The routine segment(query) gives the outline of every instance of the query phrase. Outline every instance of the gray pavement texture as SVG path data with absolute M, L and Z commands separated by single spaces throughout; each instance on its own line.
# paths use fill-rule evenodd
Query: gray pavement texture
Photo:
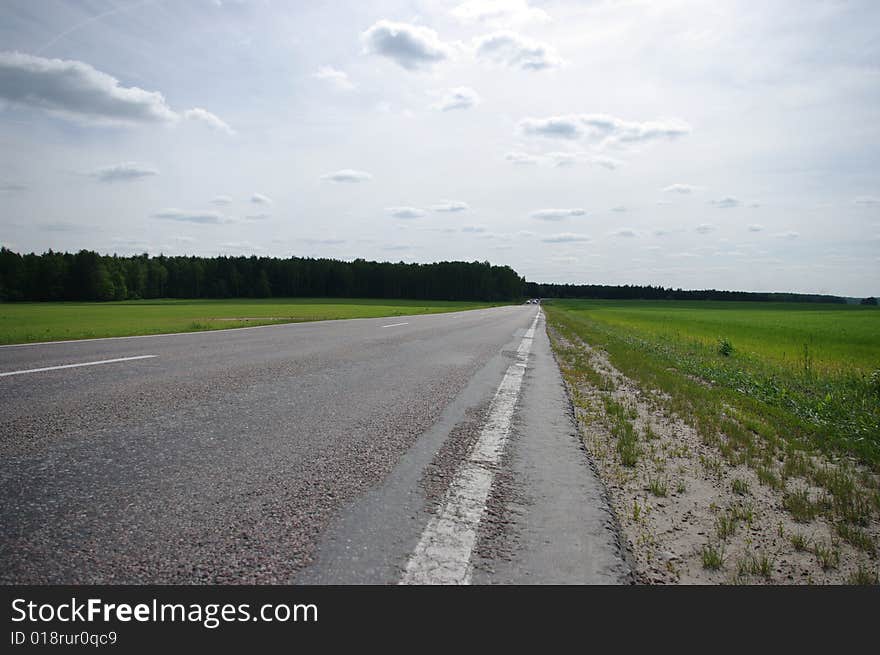
M 516 306 L 447 314 L 294 324 L 256 329 L 0 348 L 0 372 L 150 354 L 152 359 L 0 377 L 0 583 L 395 583 L 431 513 L 422 478 L 451 433 L 474 431 L 537 308 Z M 517 544 L 479 583 L 626 582 L 626 571 L 598 484 L 577 437 L 541 322 L 509 446 L 511 473 L 526 489 L 523 498 L 500 504 L 518 507 L 512 524 Z

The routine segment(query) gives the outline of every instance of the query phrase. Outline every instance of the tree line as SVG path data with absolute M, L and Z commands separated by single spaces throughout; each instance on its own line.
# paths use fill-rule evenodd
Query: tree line
M 378 262 L 359 259 L 350 262 L 323 258 L 228 257 L 164 256 L 137 255 L 133 256 L 103 255 L 86 249 L 75 253 L 54 252 L 19 254 L 4 247 L 0 248 L 0 301 L 100 301 L 163 298 L 320 297 L 503 301 L 512 301 L 524 298 L 556 298 L 797 302 L 845 303 L 846 299 L 829 295 L 676 289 L 647 285 L 626 285 L 544 284 L 528 282 L 509 266 L 499 266 L 484 262 L 449 261 L 427 264 Z
M 546 284 L 526 282 L 524 291 L 531 297 L 571 299 L 595 299 L 624 300 L 628 299 L 649 300 L 701 300 L 724 301 L 781 302 L 846 303 L 846 299 L 838 296 L 815 294 L 771 293 L 714 290 L 686 290 L 647 285 L 626 285 L 620 286 L 600 285 Z
M 250 257 L 136 256 L 103 255 L 87 250 L 71 253 L 18 254 L 4 247 L 0 251 L 0 301 L 101 301 L 158 298 L 323 297 L 504 301 L 521 298 L 524 281 L 511 267 L 492 265 L 488 262 L 443 262 L 427 264 L 387 263 L 360 259 L 349 262 L 330 259 Z

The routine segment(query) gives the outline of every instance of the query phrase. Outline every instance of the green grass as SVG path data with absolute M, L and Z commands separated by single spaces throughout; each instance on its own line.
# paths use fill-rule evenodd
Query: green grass
M 0 344 L 4 344 L 209 330 L 282 323 L 337 319 L 367 318 L 448 312 L 497 306 L 503 303 L 370 299 L 275 298 L 269 299 L 201 300 L 155 300 L 91 303 L 0 303 Z
M 737 565 L 739 575 L 744 576 L 749 574 L 763 577 L 769 581 L 772 577 L 773 569 L 775 565 L 775 560 L 770 554 L 762 550 L 755 552 L 749 553 L 740 559 Z
M 730 357 L 748 359 L 778 365 L 789 370 L 802 371 L 806 365 L 816 373 L 849 371 L 853 369 L 872 371 L 880 368 L 880 309 L 865 306 L 824 304 L 679 301 L 551 301 L 550 306 L 580 313 L 589 313 L 590 317 L 612 328 L 662 342 L 680 342 L 717 355 L 723 341 L 730 345 Z M 808 359 L 804 360 L 804 345 L 808 348 Z
M 710 570 L 718 570 L 723 567 L 725 556 L 725 550 L 724 545 L 710 541 L 702 547 L 701 554 L 703 567 Z
M 568 301 L 550 301 L 544 306 L 552 325 L 608 352 L 613 363 L 626 374 L 651 388 L 660 389 L 672 396 L 671 411 L 691 417 L 701 433 L 721 447 L 726 456 L 736 454 L 741 461 L 763 460 L 790 443 L 797 451 L 807 446 L 850 454 L 880 467 L 880 393 L 875 372 L 880 369 L 880 309 L 845 305 L 754 303 L 603 301 Z M 734 347 L 728 355 L 719 354 L 719 337 L 728 340 Z M 792 461 L 788 472 L 794 472 L 802 462 Z M 775 483 L 768 474 L 764 483 Z

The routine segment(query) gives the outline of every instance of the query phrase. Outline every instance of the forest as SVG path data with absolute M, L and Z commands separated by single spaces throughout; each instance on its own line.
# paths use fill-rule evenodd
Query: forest
M 599 285 L 541 284 L 526 282 L 525 293 L 531 297 L 571 299 L 647 300 L 702 300 L 725 301 L 846 303 L 846 298 L 830 295 L 768 292 L 764 293 L 708 289 L 704 290 L 685 290 L 646 285 L 625 285 L 621 286 Z
M 647 285 L 548 284 L 528 282 L 510 267 L 481 262 L 446 261 L 430 264 L 378 262 L 359 259 L 348 261 L 320 258 L 229 257 L 153 256 L 146 254 L 133 256 L 103 255 L 86 249 L 75 253 L 55 252 L 20 254 L 4 247 L 0 249 L 0 301 L 100 301 L 163 298 L 235 298 L 314 297 L 505 301 L 514 301 L 524 298 L 554 298 L 672 300 L 845 303 L 847 299 L 831 295 L 710 290 L 686 290 Z
M 102 255 L 85 249 L 74 254 L 49 251 L 42 254 L 21 255 L 3 247 L 0 251 L 0 301 L 100 301 L 156 298 L 323 297 L 503 301 L 520 299 L 524 282 L 510 266 L 492 266 L 489 262 L 383 263 L 359 259 L 349 262 L 330 259 L 250 257 L 132 256 Z

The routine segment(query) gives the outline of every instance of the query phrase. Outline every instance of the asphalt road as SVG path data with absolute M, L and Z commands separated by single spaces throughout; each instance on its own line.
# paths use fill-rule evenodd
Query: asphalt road
M 252 329 L 0 348 L 0 583 L 397 583 L 425 529 L 444 502 L 452 479 L 483 429 L 496 392 L 538 310 L 532 305 L 446 314 L 294 324 Z M 473 583 L 624 582 L 628 574 L 600 488 L 575 433 L 563 388 L 539 317 L 504 453 L 471 556 Z

